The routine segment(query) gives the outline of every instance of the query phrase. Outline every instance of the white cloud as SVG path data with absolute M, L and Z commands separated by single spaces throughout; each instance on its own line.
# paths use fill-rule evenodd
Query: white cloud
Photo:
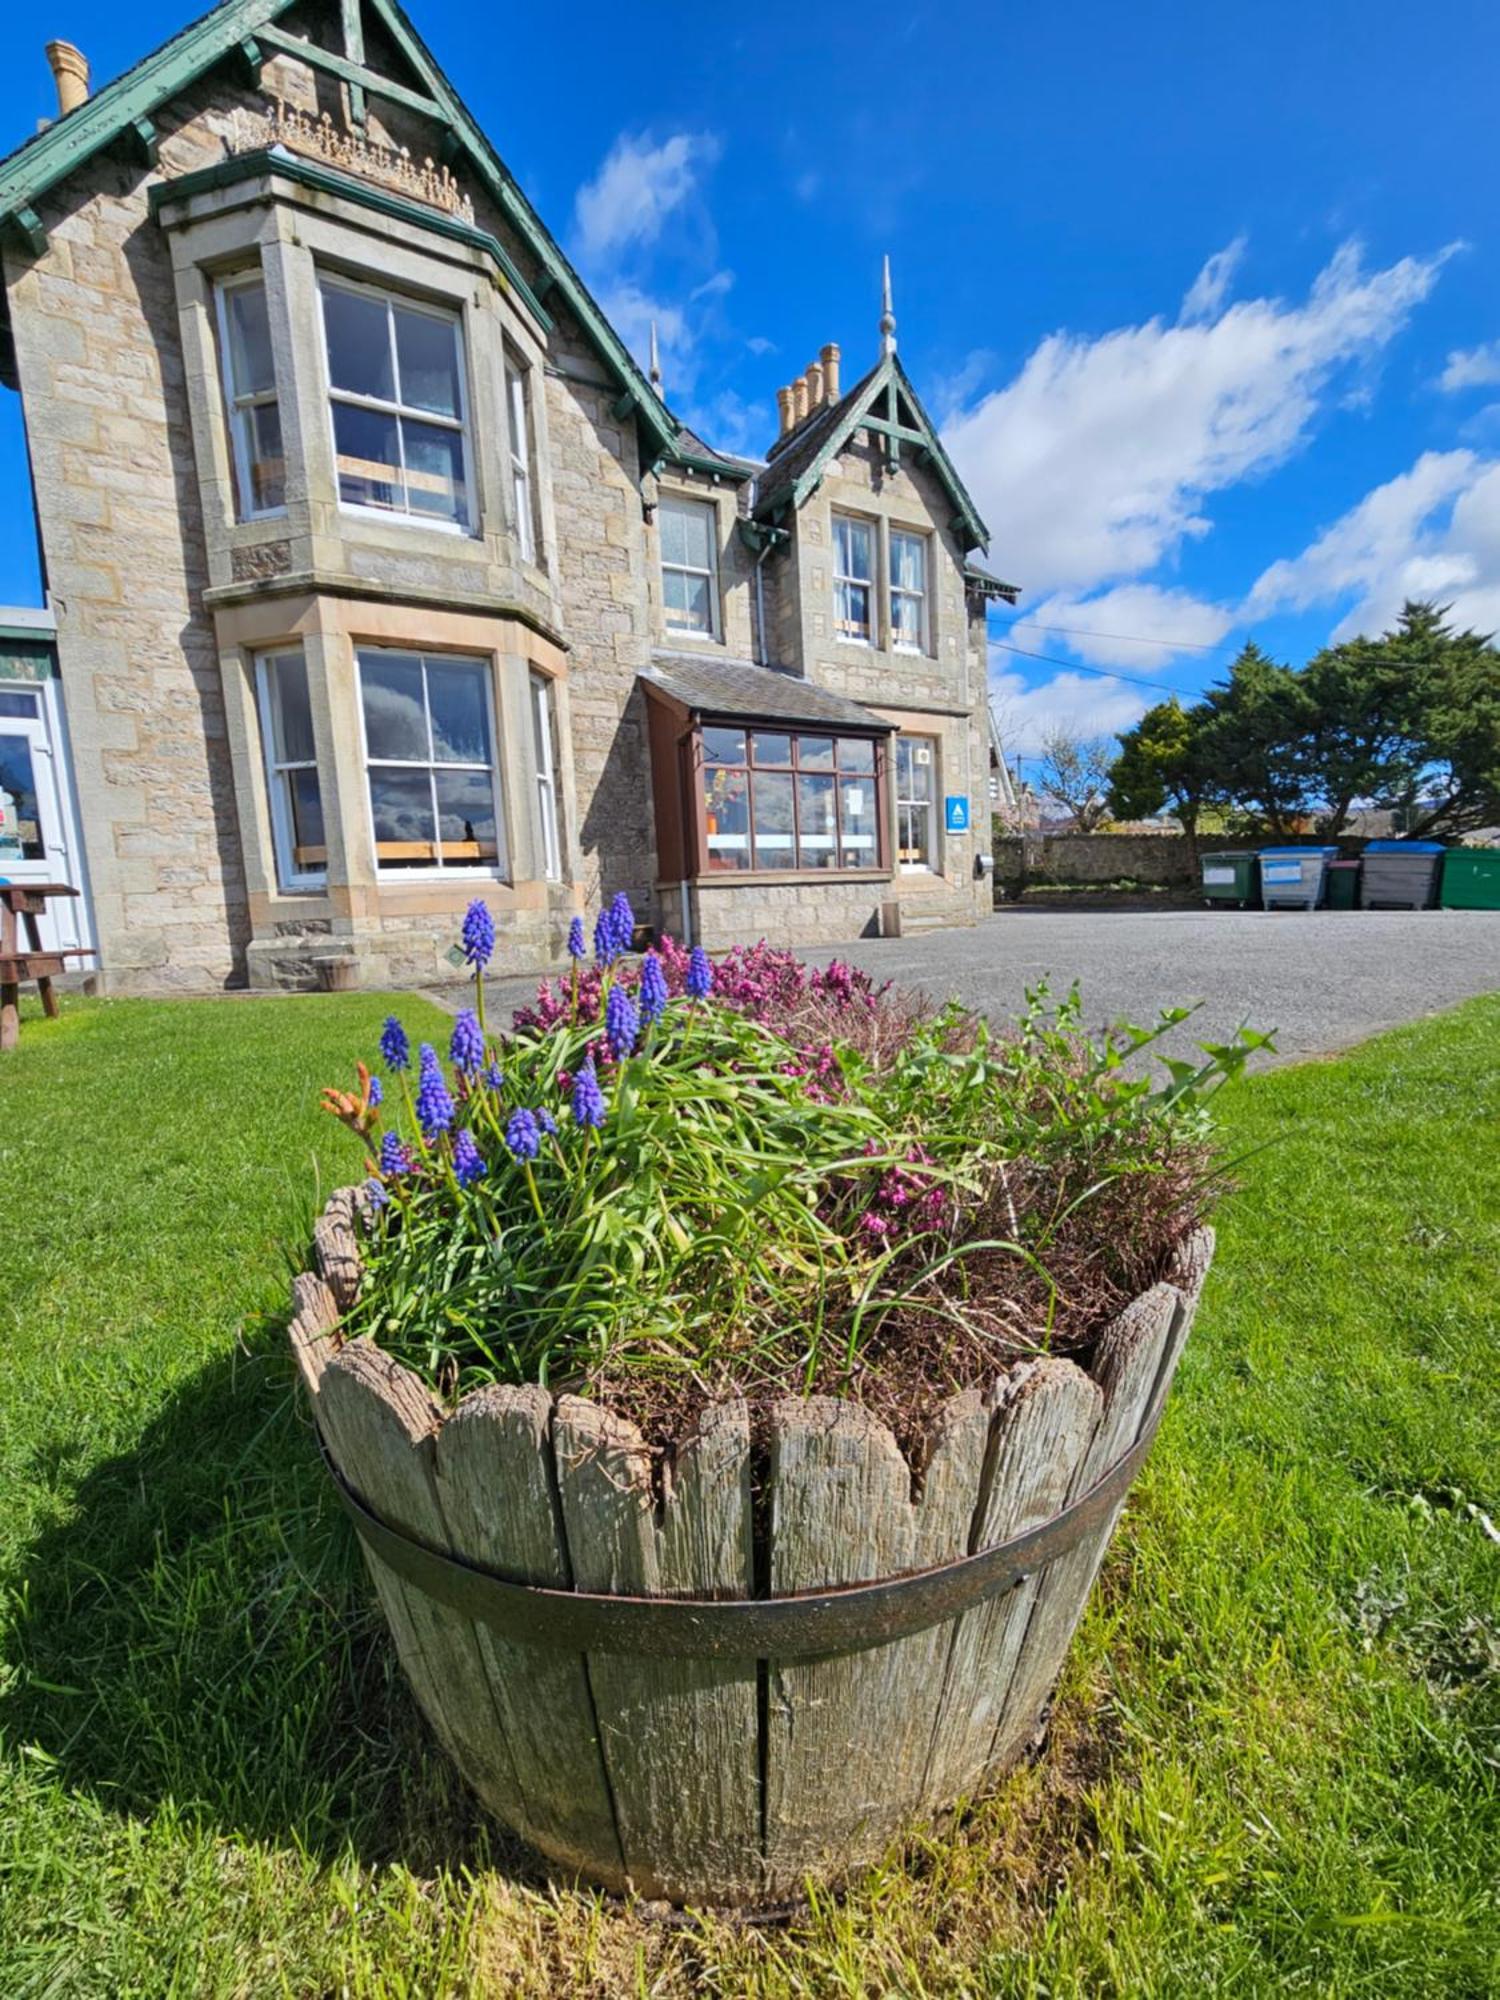
M 732 455 L 760 457 L 777 431 L 776 420 L 769 406 L 761 402 L 746 402 L 733 389 L 723 389 L 699 404 L 689 404 L 684 412 L 685 420 L 694 431 L 718 449 Z
M 1096 663 L 1144 669 L 1185 654 L 1196 655 L 1201 648 L 1217 646 L 1238 621 L 1234 609 L 1196 597 L 1184 590 L 1147 583 L 1127 583 L 1090 596 L 1060 594 L 1046 599 L 1006 631 L 1006 637 L 1018 645 L 1035 650 L 1055 650 L 1060 642 L 1081 659 Z
M 693 289 L 690 295 L 692 301 L 697 302 L 705 299 L 720 298 L 726 295 L 733 287 L 735 280 L 734 273 L 726 268 L 717 271 Z
M 1038 686 L 1028 685 L 1023 675 L 1007 664 L 1008 655 L 991 647 L 989 686 L 991 706 L 1008 758 L 1040 755 L 1043 737 L 1057 728 L 1084 738 L 1114 736 L 1137 721 L 1157 697 L 1114 678 L 1064 671 Z
M 721 151 L 720 142 L 711 134 L 676 133 L 657 144 L 646 135 L 620 134 L 595 178 L 580 188 L 575 200 L 575 230 L 580 256 L 594 266 L 609 261 L 628 248 L 652 245 L 659 237 L 666 219 L 693 195 L 702 172 L 713 165 Z
M 1437 384 L 1446 393 L 1459 393 L 1469 389 L 1500 385 L 1500 339 L 1465 350 L 1452 350 Z
M 695 342 L 683 309 L 657 297 L 632 280 L 619 280 L 601 289 L 598 303 L 643 370 L 649 365 L 650 328 L 656 324 L 659 349 L 668 395 L 688 391 L 696 373 Z
M 1424 453 L 1407 471 L 1376 487 L 1297 556 L 1271 565 L 1256 582 L 1245 604 L 1250 616 L 1343 603 L 1349 605 L 1330 636 L 1336 639 L 1387 629 L 1408 597 L 1452 603 L 1455 622 L 1484 631 L 1500 630 L 1500 461 L 1465 450 Z
M 1206 261 L 1184 298 L 1179 316 L 1180 324 L 1218 317 L 1229 287 L 1242 261 L 1247 244 L 1246 236 L 1241 235 Z
M 1097 589 L 1115 580 L 1141 576 L 1210 530 L 1202 505 L 1208 496 L 1279 466 L 1304 444 L 1335 372 L 1379 354 L 1431 290 L 1448 251 L 1367 273 L 1355 243 L 1338 250 L 1300 304 L 1267 298 L 1236 302 L 1206 321 L 1171 327 L 1157 319 L 1087 338 L 1060 331 L 1043 340 L 1008 387 L 987 396 L 947 424 L 944 438 L 992 531 L 994 558 L 1029 591 Z

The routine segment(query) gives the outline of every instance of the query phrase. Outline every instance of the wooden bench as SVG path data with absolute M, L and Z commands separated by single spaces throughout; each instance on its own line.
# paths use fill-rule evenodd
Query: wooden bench
M 0 883 L 0 1052 L 14 1048 L 19 1041 L 19 995 L 21 983 L 35 980 L 45 1015 L 54 1019 L 60 1009 L 51 981 L 67 969 L 67 958 L 95 956 L 92 948 L 43 949 L 38 921 L 50 896 L 76 896 L 79 891 L 67 885 Z M 17 918 L 25 925 L 28 949 L 18 949 Z

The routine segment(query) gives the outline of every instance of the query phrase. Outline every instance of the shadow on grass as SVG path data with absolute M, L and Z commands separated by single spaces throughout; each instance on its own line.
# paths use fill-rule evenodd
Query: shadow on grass
M 318 1859 L 354 1852 L 365 1863 L 402 1862 L 420 1875 L 445 1867 L 501 1866 L 518 1878 L 542 1880 L 542 1865 L 484 1814 L 447 1762 L 409 1696 L 350 1530 L 325 1482 L 305 1405 L 293 1383 L 282 1325 L 259 1326 L 239 1352 L 202 1370 L 171 1396 L 130 1451 L 98 1465 L 79 1484 L 63 1519 L 40 1535 L 22 1569 L 15 1615 L 19 1675 L 0 1703 L 0 1736 L 39 1749 L 60 1781 L 123 1813 L 147 1815 L 161 1806 L 220 1834 L 299 1846 Z

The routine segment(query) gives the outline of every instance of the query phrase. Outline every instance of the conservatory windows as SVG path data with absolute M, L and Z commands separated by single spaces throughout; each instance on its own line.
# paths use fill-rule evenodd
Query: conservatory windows
M 706 724 L 701 731 L 704 849 L 709 872 L 875 870 L 881 866 L 876 743 L 874 739 Z

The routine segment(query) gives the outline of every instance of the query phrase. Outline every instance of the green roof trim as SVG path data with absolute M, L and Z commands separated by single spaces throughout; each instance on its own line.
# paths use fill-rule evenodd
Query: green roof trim
M 504 246 L 495 237 L 471 224 L 325 164 L 276 146 L 231 156 L 208 167 L 152 186 L 149 199 L 153 215 L 182 200 L 270 173 L 315 191 L 332 195 L 486 252 L 545 331 L 552 329 L 554 319 L 538 301 Z
M 778 481 L 775 456 L 763 476 L 755 510 L 758 517 L 775 517 L 789 506 L 798 510 L 820 485 L 829 466 L 856 430 L 869 428 L 886 439 L 892 455 L 899 454 L 902 443 L 916 447 L 939 478 L 957 510 L 950 526 L 966 547 L 988 548 L 989 533 L 897 356 L 891 354 L 881 360 L 843 410 L 814 455 L 790 480 Z M 892 389 L 908 403 L 916 421 L 910 427 L 870 414 L 878 396 Z
M 33 207 L 42 196 L 99 151 L 129 132 L 139 150 L 145 139 L 139 125 L 219 61 L 233 56 L 242 74 L 256 74 L 272 48 L 291 52 L 344 78 L 354 88 L 420 107 L 426 99 L 391 80 L 388 84 L 361 63 L 309 46 L 306 51 L 272 26 L 295 0 L 223 0 L 217 6 L 0 162 L 0 225 L 16 232 L 35 255 L 44 251 L 47 238 Z M 671 451 L 680 427 L 614 330 L 395 0 L 362 0 L 379 19 L 437 110 L 471 161 L 476 174 L 537 259 L 544 277 L 530 295 L 537 300 L 555 288 L 624 395 L 630 395 L 644 465 Z

